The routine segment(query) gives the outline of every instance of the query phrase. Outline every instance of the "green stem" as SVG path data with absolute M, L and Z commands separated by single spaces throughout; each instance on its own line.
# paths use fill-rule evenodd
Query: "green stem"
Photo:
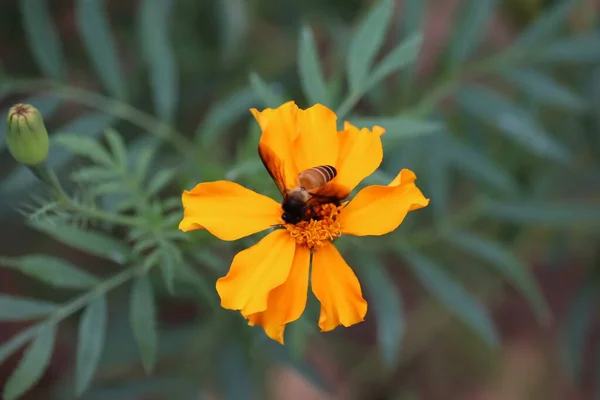
M 124 270 L 97 285 L 94 289 L 76 298 L 49 315 L 47 319 L 26 329 L 3 344 L 0 348 L 0 363 L 1 363 L 24 344 L 34 338 L 43 326 L 53 324 L 57 324 L 77 311 L 84 307 L 97 297 L 105 294 L 136 276 L 139 272 L 138 268 L 133 267 Z
M 116 116 L 124 120 L 128 121 L 170 143 L 183 154 L 190 156 L 195 155 L 195 144 L 182 133 L 170 125 L 124 102 L 115 99 L 109 98 L 97 93 L 84 89 L 70 86 L 51 81 L 37 79 L 35 80 L 9 80 L 4 86 L 13 91 L 29 92 L 43 89 L 45 87 L 51 89 L 55 95 L 80 103 Z
M 54 172 L 45 164 L 42 164 L 34 166 L 29 166 L 29 168 L 38 178 L 49 186 L 56 194 L 58 202 L 73 211 L 93 219 L 98 219 L 118 224 L 137 227 L 141 226 L 141 222 L 137 218 L 109 213 L 97 209 L 86 207 L 75 202 L 66 194 Z

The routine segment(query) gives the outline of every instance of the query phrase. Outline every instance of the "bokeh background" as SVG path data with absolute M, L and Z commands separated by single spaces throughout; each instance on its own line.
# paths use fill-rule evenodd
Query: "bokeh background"
M 285 348 L 267 339 L 259 328 L 249 328 L 237 313 L 220 309 L 213 282 L 225 273 L 233 255 L 257 239 L 223 244 L 203 231 L 183 239 L 175 233 L 180 214 L 179 194 L 202 180 L 231 179 L 273 196 L 275 191 L 256 154 L 257 128 L 248 108 L 278 105 L 280 101 L 295 100 L 302 108 L 311 105 L 313 81 L 302 76 L 299 58 L 312 38 L 326 82 L 327 105 L 336 110 L 350 94 L 345 78 L 353 35 L 385 4 L 376 0 L 5 0 L 0 3 L 0 104 L 5 111 L 14 103 L 27 102 L 41 109 L 52 137 L 62 132 L 101 140 L 107 126 L 116 129 L 128 147 L 125 156 L 132 170 L 139 162 L 145 145 L 157 150 L 147 169 L 156 176 L 141 188 L 143 201 L 116 179 L 75 178 L 91 162 L 72 146 L 53 142 L 49 161 L 70 194 L 92 197 L 94 207 L 121 215 L 156 218 L 174 255 L 151 258 L 162 243 L 136 247 L 135 234 L 129 228 L 99 220 L 86 221 L 76 211 L 34 213 L 53 199 L 29 170 L 17 164 L 5 149 L 4 127 L 0 128 L 0 386 L 33 387 L 22 398 L 74 399 L 79 371 L 78 352 L 96 346 L 99 364 L 79 399 L 600 399 L 600 2 L 594 0 L 393 0 L 393 12 L 374 15 L 390 19 L 381 41 L 365 40 L 363 52 L 373 45 L 376 63 L 419 31 L 423 41 L 416 61 L 389 76 L 359 99 L 346 117 L 358 123 L 385 126 L 383 166 L 365 183 L 384 183 L 405 166 L 418 174 L 418 184 L 431 200 L 430 207 L 410 215 L 397 231 L 383 238 L 341 239 L 339 245 L 360 279 L 371 308 L 365 323 L 324 334 L 316 326 L 318 307 L 310 300 L 306 315 L 288 328 Z M 108 291 L 107 324 L 94 327 L 105 333 L 105 341 L 95 342 L 91 333 L 82 339 L 80 306 L 59 321 L 51 356 L 44 357 L 42 350 L 17 370 L 28 344 L 8 341 L 47 317 L 39 306 L 14 302 L 18 297 L 69 305 L 97 287 L 66 287 L 65 281 L 80 282 L 44 259 L 25 265 L 22 256 L 50 254 L 103 281 L 131 266 L 114 254 L 115 241 L 149 266 L 155 305 L 143 302 L 134 312 L 155 312 L 158 347 L 151 375 L 145 369 L 133 334 L 130 295 L 137 288 L 126 281 Z M 75 229 L 75 236 L 29 223 L 28 217 L 57 218 Z M 166 263 L 179 278 L 173 295 L 159 271 Z M 169 202 L 168 211 L 151 214 L 153 200 Z M 77 232 L 94 232 L 101 236 L 83 237 Z

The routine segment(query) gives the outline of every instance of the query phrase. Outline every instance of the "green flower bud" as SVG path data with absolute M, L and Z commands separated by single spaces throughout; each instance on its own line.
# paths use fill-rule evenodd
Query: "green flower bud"
M 7 144 L 10 152 L 17 161 L 23 164 L 31 166 L 42 164 L 47 157 L 49 150 L 49 139 L 47 131 L 44 124 L 42 116 L 38 109 L 28 104 L 17 104 L 10 108 L 7 119 Z

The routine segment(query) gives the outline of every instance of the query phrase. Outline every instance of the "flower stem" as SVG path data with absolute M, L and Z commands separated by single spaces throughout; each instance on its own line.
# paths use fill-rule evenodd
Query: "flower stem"
M 142 225 L 139 219 L 132 217 L 109 213 L 96 209 L 84 206 L 75 202 L 66 194 L 54 172 L 45 164 L 39 164 L 41 165 L 31 166 L 29 168 L 35 176 L 48 185 L 54 192 L 60 204 L 61 204 L 73 211 L 93 219 L 98 219 L 122 225 L 138 227 Z

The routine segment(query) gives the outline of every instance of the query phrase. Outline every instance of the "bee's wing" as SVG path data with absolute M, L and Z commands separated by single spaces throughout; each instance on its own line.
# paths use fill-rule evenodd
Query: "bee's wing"
M 311 196 L 309 200 L 307 201 L 307 205 L 311 205 L 313 206 L 318 204 L 333 203 L 337 203 L 341 201 L 349 196 L 351 191 L 347 187 L 331 182 L 327 184 L 314 190 L 309 192 Z
M 273 180 L 277 186 L 282 196 L 285 196 L 287 192 L 285 180 L 285 173 L 283 161 L 275 154 L 271 148 L 261 143 L 258 149 L 260 157 L 265 167 L 269 173 Z

